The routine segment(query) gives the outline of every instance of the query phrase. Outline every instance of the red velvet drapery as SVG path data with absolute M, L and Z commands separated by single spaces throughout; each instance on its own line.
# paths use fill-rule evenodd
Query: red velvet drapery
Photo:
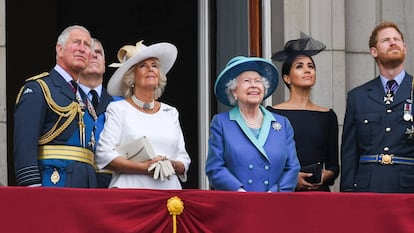
M 0 232 L 9 233 L 31 232 L 54 233 L 98 233 L 125 233 L 169 233 L 173 231 L 172 218 L 167 209 L 167 199 L 176 196 L 184 202 L 184 210 L 177 218 L 177 233 L 217 233 L 296 232 L 300 233 L 309 232 L 354 232 L 397 233 L 414 232 L 414 194 L 335 193 L 304 192 L 300 193 L 245 193 L 199 190 L 182 190 L 178 191 L 123 189 L 86 189 L 52 188 L 0 187 Z

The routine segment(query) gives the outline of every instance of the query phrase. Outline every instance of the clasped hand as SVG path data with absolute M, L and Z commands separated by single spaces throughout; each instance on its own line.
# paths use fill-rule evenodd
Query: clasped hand
M 297 185 L 296 188 L 296 189 L 301 190 L 315 190 L 319 188 L 322 184 L 322 182 L 320 183 L 313 183 L 315 184 L 310 183 L 305 180 L 306 177 L 310 177 L 314 174 L 310 173 L 299 172 Z M 322 181 L 324 176 L 324 175 L 322 172 Z
M 155 180 L 159 179 L 162 181 L 163 181 L 167 178 L 168 180 L 171 175 L 175 174 L 175 171 L 171 162 L 171 161 L 164 157 L 161 158 L 163 159 L 161 159 L 156 162 L 155 162 L 149 166 L 148 171 L 151 176 L 152 173 L 152 175 Z

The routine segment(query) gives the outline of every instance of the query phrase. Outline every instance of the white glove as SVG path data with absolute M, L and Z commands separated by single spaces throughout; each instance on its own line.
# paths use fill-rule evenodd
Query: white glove
M 164 159 L 152 164 L 148 169 L 149 172 L 153 170 L 154 170 L 153 178 L 156 180 L 159 179 L 162 181 L 164 181 L 166 177 L 168 179 L 171 175 L 175 174 L 175 171 L 170 160 Z
M 160 161 L 162 165 L 162 168 L 161 169 L 164 175 L 164 177 L 168 178 L 170 176 L 176 173 L 175 172 L 175 171 L 172 165 L 172 162 L 169 160 L 163 160 L 161 161 Z
M 155 163 L 154 163 L 148 168 L 148 172 L 151 172 L 153 169 L 153 177 L 156 181 L 160 176 L 161 170 L 161 163 L 160 165 L 159 161 Z

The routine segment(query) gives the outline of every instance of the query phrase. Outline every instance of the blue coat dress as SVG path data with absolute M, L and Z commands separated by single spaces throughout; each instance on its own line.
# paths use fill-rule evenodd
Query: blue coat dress
M 51 129 L 58 120 L 59 115 L 52 111 L 46 101 L 43 93 L 41 87 L 38 82 L 33 80 L 26 82 L 23 88 L 21 98 L 16 102 L 14 117 L 14 152 L 16 179 L 18 184 L 23 186 L 34 185 L 68 187 L 77 187 L 82 188 L 97 187 L 96 175 L 93 165 L 83 162 L 61 159 L 49 159 L 39 160 L 39 138 Z M 76 96 L 70 84 L 53 68 L 49 74 L 41 78 L 47 85 L 50 91 L 51 97 L 58 106 L 66 106 L 76 100 Z M 77 115 L 73 121 L 56 137 L 51 141 L 46 145 L 56 145 L 81 147 L 78 124 L 79 116 Z M 85 140 L 87 144 L 90 141 L 95 122 L 91 115 L 84 109 L 85 113 L 83 117 L 85 125 Z M 51 182 L 51 176 L 55 169 L 59 172 L 60 177 L 57 183 Z M 92 147 L 86 147 L 85 149 L 92 151 Z M 67 118 L 63 117 L 63 121 Z
M 394 98 L 393 102 L 388 105 L 384 102 L 385 92 L 380 77 L 378 77 L 352 90 L 348 93 L 347 104 L 343 130 L 341 150 L 341 191 L 370 192 L 399 193 L 414 192 L 414 162 L 410 164 L 381 164 L 380 161 L 376 162 L 371 162 L 361 161 L 361 156 L 371 156 L 383 154 L 392 154 L 395 156 L 410 158 L 414 161 L 414 139 L 409 139 L 409 135 L 405 133 L 413 126 L 413 122 L 404 120 L 404 108 L 411 102 L 412 86 L 413 76 L 406 74 L 399 86 Z
M 223 190 L 236 191 L 240 188 L 250 191 L 265 192 L 294 191 L 297 181 L 298 173 L 300 169 L 300 165 L 296 154 L 293 129 L 288 119 L 280 115 L 272 113 L 260 105 L 260 109 L 264 116 L 262 127 L 257 138 L 247 126 L 239 112 L 239 108 L 235 107 L 228 112 L 220 113 L 214 116 L 211 122 L 208 152 L 206 164 L 206 174 L 212 187 L 217 190 Z

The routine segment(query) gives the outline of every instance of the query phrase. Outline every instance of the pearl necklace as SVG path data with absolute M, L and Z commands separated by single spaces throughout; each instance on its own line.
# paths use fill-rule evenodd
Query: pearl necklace
M 153 99 L 151 103 L 146 103 L 140 100 L 134 95 L 133 96 L 132 94 L 131 99 L 134 103 L 135 104 L 139 107 L 145 110 L 150 110 L 154 108 L 155 106 L 155 102 Z
M 245 115 L 244 115 L 242 111 L 240 111 L 241 114 L 245 121 L 246 125 L 250 128 L 258 129 L 261 128 L 262 123 L 263 119 L 263 115 L 261 111 L 259 109 L 259 112 L 255 118 L 255 119 L 249 121 Z

